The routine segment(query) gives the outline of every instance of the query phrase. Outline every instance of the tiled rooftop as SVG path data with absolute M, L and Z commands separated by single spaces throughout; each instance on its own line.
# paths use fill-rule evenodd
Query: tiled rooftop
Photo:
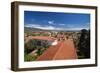
M 41 55 L 37 58 L 37 61 L 46 60 L 58 60 L 71 59 L 77 59 L 77 55 L 76 50 L 73 43 L 73 40 L 67 39 L 69 40 L 59 41 L 57 45 L 51 46 Z
M 56 39 L 54 37 L 42 36 L 33 36 L 32 39 L 44 40 L 53 41 Z

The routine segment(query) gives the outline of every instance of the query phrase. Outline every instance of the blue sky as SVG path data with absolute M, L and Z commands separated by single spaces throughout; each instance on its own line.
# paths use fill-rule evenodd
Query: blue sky
M 46 12 L 32 11 L 24 11 L 24 26 L 27 27 L 37 28 L 47 30 L 47 29 L 50 30 L 74 30 L 89 29 L 90 27 L 90 14 L 86 14 L 72 13 L 67 13 L 53 12 Z

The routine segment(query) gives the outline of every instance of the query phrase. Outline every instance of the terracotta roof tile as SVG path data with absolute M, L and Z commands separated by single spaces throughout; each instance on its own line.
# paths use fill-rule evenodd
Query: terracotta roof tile
M 38 61 L 41 60 L 39 61 L 44 60 L 58 60 L 71 59 L 77 59 L 77 55 L 76 50 L 74 47 L 73 41 L 69 40 L 64 40 L 66 41 L 60 41 L 57 45 L 49 47 L 44 53 L 37 58 Z
M 33 36 L 32 39 L 44 40 L 53 41 L 56 39 L 54 37 L 42 36 Z

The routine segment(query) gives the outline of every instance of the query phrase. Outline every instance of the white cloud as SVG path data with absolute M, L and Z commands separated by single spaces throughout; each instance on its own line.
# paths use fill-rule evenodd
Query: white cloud
M 54 30 L 56 28 L 52 26 L 46 26 L 48 25 L 43 26 L 36 24 L 27 24 L 29 25 L 25 25 L 25 27 L 38 28 L 39 29 L 50 30 Z
M 42 27 L 42 29 L 46 30 L 50 29 L 48 30 L 54 30 L 56 28 L 52 26 L 44 26 L 46 27 Z
M 32 28 L 36 27 L 40 27 L 40 25 L 36 24 L 28 24 L 24 26 L 27 27 L 34 27 Z
M 66 30 L 78 30 L 87 29 L 88 30 L 90 28 L 84 28 L 78 27 L 80 28 L 70 28 Z
M 70 28 L 66 27 L 56 27 L 49 25 L 44 25 L 44 26 L 37 24 L 28 24 L 26 25 L 25 26 L 25 27 L 38 28 L 38 29 L 49 30 L 76 30 L 87 29 L 88 30 L 90 28 L 78 27 L 68 27 Z
M 49 24 L 54 24 L 54 21 L 48 21 Z

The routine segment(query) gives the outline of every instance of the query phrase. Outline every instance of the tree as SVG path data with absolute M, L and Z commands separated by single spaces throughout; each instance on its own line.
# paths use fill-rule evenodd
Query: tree
M 38 46 L 37 47 L 38 50 L 37 53 L 38 56 L 42 54 L 42 47 Z
M 27 54 L 34 50 L 36 48 L 35 41 L 36 40 L 30 40 L 26 43 L 25 44 L 25 53 Z
M 81 34 L 78 45 L 80 51 L 84 56 L 84 58 L 90 58 L 90 29 L 89 31 L 85 29 L 82 29 L 81 32 Z

